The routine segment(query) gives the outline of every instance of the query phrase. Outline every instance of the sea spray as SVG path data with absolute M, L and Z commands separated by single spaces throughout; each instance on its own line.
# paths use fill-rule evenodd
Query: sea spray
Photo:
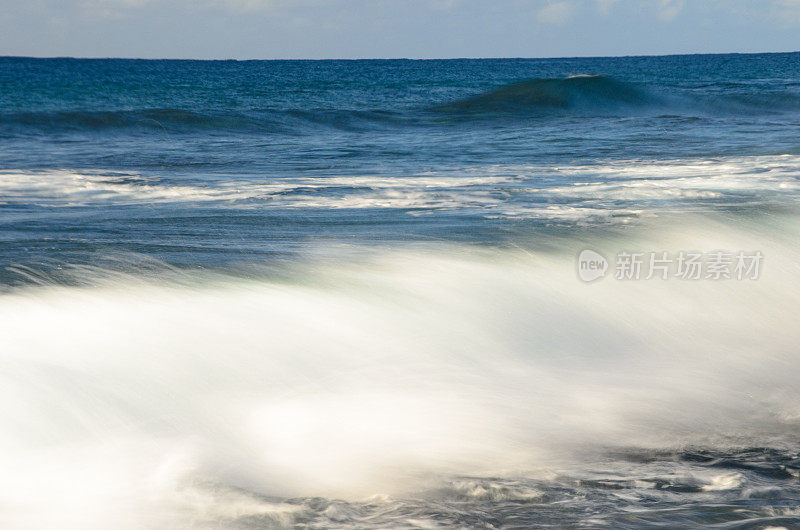
M 167 281 L 97 281 L 93 287 L 24 287 L 0 297 L 4 404 L 2 450 L 4 522 L 17 528 L 58 522 L 63 527 L 104 527 L 126 519 L 132 527 L 265 516 L 290 519 L 303 506 L 282 506 L 281 499 L 318 496 L 356 500 L 379 494 L 403 497 L 449 477 L 478 476 L 546 478 L 558 470 L 596 460 L 606 451 L 676 450 L 692 446 L 728 452 L 755 446 L 783 447 L 794 443 L 798 425 L 796 328 L 792 309 L 799 306 L 795 217 L 726 222 L 711 218 L 685 218 L 645 230 L 625 230 L 591 240 L 607 255 L 622 247 L 760 248 L 766 257 L 764 275 L 755 282 L 581 282 L 574 273 L 574 251 L 587 241 L 554 237 L 548 250 L 481 250 L 451 246 L 370 252 L 352 261 L 307 263 L 281 280 L 211 276 L 177 284 Z M 712 478 L 700 485 L 710 492 L 724 479 Z M 42 503 L 59 509 L 37 510 Z

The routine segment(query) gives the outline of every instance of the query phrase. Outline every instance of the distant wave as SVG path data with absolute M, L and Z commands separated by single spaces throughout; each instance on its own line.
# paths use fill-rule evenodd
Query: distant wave
M 692 91 L 690 87 L 672 87 L 626 82 L 602 75 L 587 75 L 583 74 L 562 78 L 541 78 L 512 83 L 460 100 L 432 108 L 436 112 L 471 115 L 514 114 L 552 114 L 557 113 L 592 115 L 619 114 L 667 114 L 699 116 L 729 115 L 742 113 L 753 115 L 800 111 L 800 94 L 788 91 L 731 91 L 720 93 L 705 91 L 701 93 Z
M 436 110 L 475 113 L 540 109 L 544 110 L 580 108 L 586 110 L 631 107 L 643 107 L 658 103 L 658 99 L 646 91 L 632 84 L 621 82 L 605 76 L 593 75 L 579 75 L 565 78 L 546 78 L 529 80 L 506 85 L 472 97 L 437 107 Z
M 310 129 L 328 128 L 346 130 L 358 130 L 372 125 L 391 122 L 394 113 L 379 111 L 367 111 L 328 109 L 304 110 L 252 110 L 243 112 L 230 110 L 194 111 L 171 108 L 154 108 L 150 109 L 46 111 L 0 113 L 0 129 L 15 132 L 26 130 L 53 132 L 88 132 L 116 130 L 160 130 L 172 133 L 223 131 L 242 133 L 302 133 Z
M 10 113 L 0 114 L 0 125 L 7 127 L 25 127 L 55 131 L 87 131 L 123 128 L 159 129 L 258 129 L 271 128 L 277 125 L 264 120 L 257 120 L 238 113 L 206 113 L 170 108 L 157 109 L 51 111 Z
M 800 94 L 787 86 L 780 89 L 762 90 L 746 85 L 731 86 L 727 83 L 699 87 L 685 86 L 678 87 L 624 81 L 607 76 L 582 74 L 563 78 L 538 78 L 508 84 L 459 100 L 434 106 L 417 106 L 406 108 L 282 108 L 276 107 L 187 109 L 175 108 L 87 109 L 16 111 L 0 112 L 0 137 L 44 133 L 86 133 L 118 131 L 151 133 L 158 131 L 179 134 L 226 132 L 237 134 L 271 134 L 296 135 L 313 134 L 327 130 L 357 132 L 393 127 L 442 125 L 441 115 L 460 116 L 470 119 L 477 116 L 579 115 L 584 116 L 654 115 L 701 117 L 705 116 L 768 115 L 800 111 Z

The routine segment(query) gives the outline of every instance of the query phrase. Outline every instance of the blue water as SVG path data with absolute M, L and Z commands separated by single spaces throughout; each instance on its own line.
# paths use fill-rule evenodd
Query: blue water
M 556 59 L 300 61 L 206 61 L 0 58 L 0 364 L 6 405 L 0 406 L 0 522 L 10 527 L 204 527 L 401 528 L 426 527 L 522 528 L 539 525 L 627 528 L 707 526 L 730 528 L 800 527 L 800 409 L 797 317 L 800 299 L 797 201 L 800 189 L 800 53 Z M 726 249 L 764 252 L 763 276 L 754 282 L 579 282 L 574 257 L 585 247 L 606 253 Z
M 65 170 L 99 181 L 168 190 L 183 187 L 211 194 L 219 188 L 243 190 L 243 194 L 178 200 L 113 195 L 95 202 L 89 194 L 70 200 L 68 210 L 32 200 L 24 191 L 5 190 L 3 263 L 57 258 L 88 261 L 94 251 L 130 250 L 181 265 L 213 264 L 289 251 L 309 240 L 404 240 L 434 237 L 462 241 L 496 241 L 509 229 L 564 220 L 536 211 L 565 203 L 580 207 L 584 202 L 529 191 L 573 182 L 576 176 L 552 171 L 553 167 L 624 160 L 713 159 L 729 156 L 799 154 L 796 134 L 800 119 L 800 54 L 772 54 L 591 59 L 406 61 L 166 61 L 1 58 L 0 168 L 30 172 Z M 392 186 L 374 187 L 378 179 L 411 183 L 425 176 L 437 187 L 419 198 Z M 638 201 L 610 200 L 589 206 L 610 210 L 639 206 Z M 62 192 L 55 183 L 48 199 L 57 202 Z M 98 215 L 98 206 L 113 206 L 113 214 Z M 480 180 L 488 166 L 495 182 Z M 717 202 L 739 199 L 733 192 Z

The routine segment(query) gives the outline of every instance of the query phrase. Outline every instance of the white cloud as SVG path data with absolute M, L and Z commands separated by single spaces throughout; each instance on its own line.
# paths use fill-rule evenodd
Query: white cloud
M 570 1 L 566 0 L 549 2 L 543 7 L 537 11 L 537 19 L 543 22 L 551 24 L 562 24 L 569 20 L 573 15 L 575 8 L 574 4 Z
M 287 8 L 292 6 L 292 2 L 285 0 L 208 0 L 206 5 L 232 11 L 270 11 Z
M 618 3 L 620 0 L 595 0 L 597 7 L 598 11 L 604 16 L 608 16 L 613 8 L 614 4 Z
M 103 19 L 119 19 L 124 17 L 130 12 L 143 7 L 152 2 L 152 0 L 81 0 L 78 6 L 85 13 L 92 17 Z
M 426 0 L 430 5 L 432 9 L 444 11 L 451 11 L 458 7 L 461 3 L 461 0 Z
M 659 18 L 665 21 L 673 21 L 681 12 L 685 5 L 685 0 L 660 0 L 658 11 Z
M 84 0 L 79 4 L 86 9 L 106 9 L 129 8 L 133 8 L 142 7 L 153 0 Z

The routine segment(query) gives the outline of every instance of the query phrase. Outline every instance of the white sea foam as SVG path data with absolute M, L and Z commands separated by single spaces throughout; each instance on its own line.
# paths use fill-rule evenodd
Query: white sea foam
M 791 443 L 798 427 L 798 331 L 795 308 L 800 307 L 799 226 L 795 218 L 773 218 L 746 225 L 685 217 L 653 227 L 591 242 L 608 256 L 622 244 L 639 248 L 760 249 L 766 257 L 762 278 L 753 282 L 579 282 L 573 261 L 585 240 L 552 240 L 549 251 L 471 250 L 461 247 L 384 251 L 351 261 L 294 264 L 293 280 L 214 278 L 179 284 L 116 280 L 90 288 L 46 287 L 22 289 L 0 296 L 0 525 L 11 528 L 130 528 L 180 526 L 228 526 L 245 515 L 277 525 L 292 525 L 305 509 L 272 498 L 321 495 L 358 499 L 377 494 L 399 494 L 436 476 L 548 476 L 550 467 L 578 461 L 594 448 L 621 446 L 664 448 L 695 444 L 711 447 Z M 533 490 L 506 490 L 492 482 L 461 481 L 457 487 L 466 495 L 488 499 L 537 495 Z M 739 487 L 736 479 L 720 476 L 701 482 L 707 492 Z M 331 518 L 347 515 L 333 507 Z
M 741 473 L 728 473 L 720 475 L 712 477 L 710 483 L 706 484 L 702 486 L 703 491 L 723 491 L 741 488 L 745 484 L 745 479 Z
M 688 210 L 692 204 L 773 201 L 782 199 L 795 200 L 800 190 L 800 156 L 782 155 L 651 162 L 642 160 L 625 160 L 557 167 L 537 165 L 490 165 L 443 170 L 392 178 L 378 175 L 354 176 L 329 175 L 316 177 L 234 180 L 209 179 L 185 181 L 178 177 L 167 179 L 154 176 L 61 171 L 28 173 L 5 172 L 0 175 L 0 200 L 6 203 L 16 200 L 52 207 L 70 206 L 215 203 L 231 208 L 255 209 L 272 208 L 368 209 L 381 208 L 428 210 L 463 210 L 488 217 L 509 217 L 566 220 L 631 217 L 650 211 Z

